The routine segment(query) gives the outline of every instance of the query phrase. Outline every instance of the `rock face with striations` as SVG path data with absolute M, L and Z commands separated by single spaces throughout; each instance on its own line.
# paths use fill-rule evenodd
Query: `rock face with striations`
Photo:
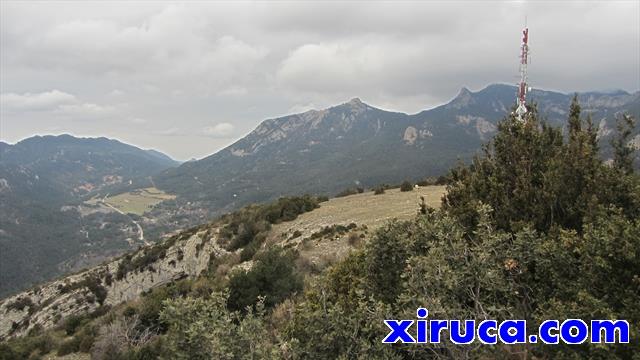
M 208 268 L 209 260 L 227 252 L 217 244 L 218 228 L 212 227 L 204 230 L 185 232 L 165 242 L 141 249 L 131 257 L 124 257 L 80 273 L 66 277 L 4 299 L 0 304 L 0 340 L 12 336 L 22 335 L 37 326 L 45 328 L 53 327 L 63 319 L 71 315 L 86 314 L 98 309 L 100 305 L 114 305 L 137 298 L 142 293 L 151 289 L 185 277 L 195 277 Z M 123 267 L 123 261 L 129 265 Z

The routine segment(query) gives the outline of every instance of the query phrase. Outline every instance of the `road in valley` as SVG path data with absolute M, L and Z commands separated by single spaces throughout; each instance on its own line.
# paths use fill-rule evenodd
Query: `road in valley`
M 145 240 L 142 226 L 136 221 L 130 217 L 130 216 L 119 209 L 106 202 L 106 195 L 101 202 L 104 205 L 114 210 L 123 215 L 128 217 L 136 226 L 138 230 L 139 240 L 140 241 L 144 243 L 146 245 L 150 245 L 150 243 Z

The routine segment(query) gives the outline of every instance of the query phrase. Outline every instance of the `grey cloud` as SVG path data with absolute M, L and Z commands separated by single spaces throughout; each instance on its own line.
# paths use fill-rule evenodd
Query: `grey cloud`
M 199 2 L 181 3 L 144 1 L 123 3 L 93 2 L 1 3 L 0 20 L 0 60 L 2 104 L 2 140 L 13 141 L 50 128 L 53 117 L 62 131 L 116 137 L 146 147 L 158 148 L 179 159 L 206 156 L 253 129 L 261 120 L 300 110 L 327 107 L 357 96 L 372 105 L 398 111 L 415 112 L 449 100 L 464 85 L 474 90 L 495 82 L 516 83 L 520 31 L 526 15 L 531 32 L 532 61 L 529 78 L 534 87 L 566 91 L 579 91 L 618 88 L 636 92 L 640 86 L 640 4 L 636 1 L 541 2 L 449 1 L 406 2 Z M 79 118 L 101 120 L 78 122 Z
M 0 94 L 0 106 L 3 111 L 35 111 L 54 110 L 62 106 L 75 103 L 78 101 L 75 96 L 55 89 L 39 93 L 26 93 L 22 94 L 10 93 L 4 93 Z
M 230 138 L 228 137 L 234 133 L 235 127 L 230 123 L 226 122 L 222 122 L 212 126 L 208 126 L 203 129 L 202 133 L 208 136 L 219 138 Z
M 235 127 L 232 123 L 225 122 L 218 123 L 200 128 L 184 127 L 176 127 L 176 126 L 163 129 L 157 129 L 153 131 L 154 135 L 162 136 L 181 137 L 185 138 L 197 136 L 198 137 L 206 137 L 218 139 L 228 139 L 235 133 Z M 139 124 L 146 124 L 148 121 L 137 121 L 142 119 L 132 119 L 133 122 Z
M 62 105 L 58 107 L 55 111 L 55 113 L 75 119 L 80 119 L 103 118 L 115 115 L 117 112 L 116 108 L 112 106 L 102 106 L 97 104 L 91 103 L 82 103 L 78 104 L 72 104 Z
M 102 118 L 117 114 L 116 106 L 104 106 L 93 103 L 80 101 L 76 96 L 54 89 L 53 90 L 37 93 L 26 93 L 22 94 L 10 93 L 4 93 L 0 94 L 0 112 L 3 117 L 10 117 L 15 114 L 39 112 L 55 116 L 56 120 L 62 117 L 73 120 Z
M 172 128 L 163 129 L 161 130 L 157 130 L 153 132 L 155 135 L 164 136 L 184 136 L 184 134 L 180 129 L 176 127 L 172 127 Z

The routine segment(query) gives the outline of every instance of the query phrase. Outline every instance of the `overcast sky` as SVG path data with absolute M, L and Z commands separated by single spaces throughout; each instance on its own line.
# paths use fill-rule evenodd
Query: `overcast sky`
M 491 83 L 517 83 L 520 32 L 527 16 L 532 56 L 529 80 L 534 87 L 565 92 L 616 89 L 634 92 L 640 88 L 640 0 L 613 2 L 520 1 L 330 2 L 194 2 L 190 3 L 150 2 L 66 2 L 27 3 L 2 1 L 0 12 L 1 45 L 0 66 L 0 139 L 12 143 L 35 134 L 69 133 L 82 136 L 106 136 L 147 148 L 155 148 L 181 160 L 209 155 L 245 135 L 264 119 L 342 103 L 354 97 L 381 108 L 413 113 L 447 102 L 464 86 L 476 91 Z

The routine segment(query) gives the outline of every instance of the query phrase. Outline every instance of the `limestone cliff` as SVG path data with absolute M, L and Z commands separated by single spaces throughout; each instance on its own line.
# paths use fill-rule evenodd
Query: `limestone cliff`
M 199 228 L 185 231 L 162 243 L 142 248 L 132 255 L 123 257 L 85 271 L 50 282 L 44 285 L 15 295 L 5 299 L 0 304 L 0 339 L 25 334 L 36 326 L 49 328 L 57 324 L 60 320 L 69 316 L 89 313 L 96 310 L 102 305 L 111 306 L 137 298 L 143 292 L 181 278 L 196 276 L 208 268 L 210 258 L 219 256 L 227 252 L 217 244 L 217 239 L 219 228 L 215 226 L 205 226 Z

